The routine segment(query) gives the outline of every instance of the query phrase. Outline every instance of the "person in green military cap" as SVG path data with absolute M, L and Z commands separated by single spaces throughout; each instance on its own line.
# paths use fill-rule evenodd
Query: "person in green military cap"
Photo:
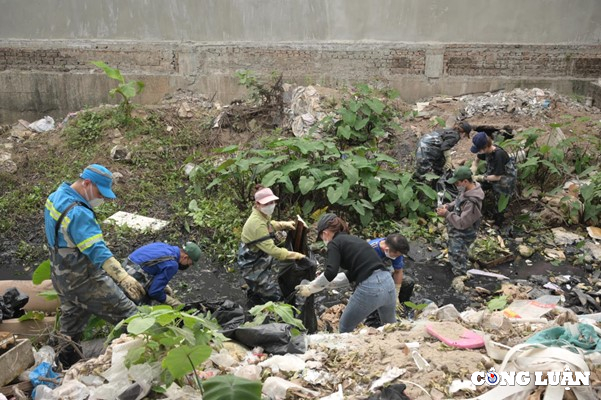
M 133 251 L 123 263 L 125 270 L 143 285 L 146 291 L 146 296 L 141 303 L 149 303 L 153 300 L 162 303 L 175 307 L 182 304 L 179 300 L 173 297 L 173 293 L 168 284 L 178 271 L 187 269 L 189 266 L 198 264 L 201 257 L 201 250 L 198 245 L 192 242 L 187 242 L 183 247 L 174 246 L 160 242 L 155 242 L 143 246 Z
M 473 181 L 470 168 L 463 166 L 458 168 L 448 182 L 458 187 L 459 194 L 455 201 L 441 206 L 436 209 L 437 215 L 444 217 L 447 223 L 448 237 L 448 253 L 452 271 L 456 276 L 465 275 L 467 270 L 468 254 L 469 248 L 476 238 L 478 229 L 482 218 L 482 202 L 484 198 L 484 193 L 479 183 Z

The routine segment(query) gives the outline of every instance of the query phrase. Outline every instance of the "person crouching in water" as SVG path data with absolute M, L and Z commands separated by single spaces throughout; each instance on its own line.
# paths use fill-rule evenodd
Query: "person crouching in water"
M 298 294 L 307 297 L 324 289 L 333 281 L 338 281 L 341 275 L 354 285 L 354 290 L 340 318 L 339 327 L 340 333 L 351 332 L 374 311 L 378 311 L 380 320 L 383 324 L 396 322 L 396 289 L 391 273 L 368 242 L 354 235 L 350 235 L 347 223 L 339 217 L 332 213 L 326 213 L 319 220 L 317 226 L 317 237 L 325 242 L 327 249 L 325 272 L 309 283 L 297 286 Z M 339 274 L 341 268 L 347 270 Z
M 484 198 L 484 193 L 480 184 L 473 182 L 471 169 L 464 166 L 457 169 L 453 176 L 448 182 L 456 185 L 459 190 L 459 195 L 455 201 L 444 205 L 436 209 L 437 215 L 444 217 L 447 223 L 448 237 L 448 254 L 453 274 L 457 276 L 466 274 L 468 259 L 468 251 L 471 244 L 475 241 L 482 217 L 482 202 Z

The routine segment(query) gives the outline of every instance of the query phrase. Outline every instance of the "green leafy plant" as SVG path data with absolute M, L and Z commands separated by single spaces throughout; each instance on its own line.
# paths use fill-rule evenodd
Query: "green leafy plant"
M 189 214 L 192 218 L 195 224 L 207 232 L 201 240 L 211 247 L 217 246 L 221 249 L 216 256 L 218 260 L 228 262 L 233 262 L 236 255 L 238 241 L 231 238 L 239 238 L 242 230 L 242 225 L 246 216 L 242 213 L 230 199 L 221 197 L 216 199 L 208 198 L 192 199 L 189 204 Z
M 41 263 L 38 266 L 34 271 L 32 277 L 32 283 L 35 285 L 39 285 L 45 280 L 51 279 L 51 265 L 50 260 L 46 260 Z M 39 295 L 49 300 L 54 300 L 58 299 L 58 293 L 54 290 L 47 290 L 39 293 Z
M 145 363 L 160 362 L 162 367 L 161 382 L 168 387 L 175 381 L 182 383 L 181 379 L 186 375 L 195 371 L 197 367 L 209 357 L 212 350 L 212 346 L 219 347 L 226 338 L 219 332 L 220 326 L 210 315 L 198 315 L 173 309 L 168 306 L 161 305 L 157 306 L 139 306 L 139 313 L 117 324 L 107 339 L 110 343 L 125 328 L 128 334 L 135 337 L 141 335 L 144 340 L 144 346 L 130 350 L 125 361 L 127 367 L 136 364 Z M 198 376 L 194 374 L 198 388 L 202 388 Z
M 378 138 L 384 137 L 388 134 L 396 132 L 402 132 L 402 129 L 395 120 L 397 114 L 388 102 L 398 97 L 398 91 L 389 91 L 382 93 L 378 93 L 368 85 L 360 84 L 350 94 L 350 98 L 343 101 L 341 107 L 336 110 L 336 116 L 329 116 L 320 122 L 323 130 L 333 132 L 339 140 L 339 144 L 364 144 L 368 142 L 375 145 Z
M 132 80 L 126 82 L 119 69 L 110 67 L 102 61 L 91 61 L 92 64 L 102 69 L 106 75 L 110 78 L 118 81 L 119 83 L 117 87 L 110 90 L 109 93 L 113 98 L 117 93 L 123 98 L 119 106 L 125 117 L 131 118 L 131 114 L 132 108 L 131 99 L 142 92 L 145 86 L 143 82 Z
M 251 101 L 260 104 L 276 105 L 281 103 L 281 85 L 282 75 L 275 72 L 272 72 L 270 79 L 265 82 L 257 78 L 254 71 L 248 70 L 239 70 L 235 73 L 240 85 L 244 86 L 248 91 Z
M 43 320 L 46 315 L 44 312 L 38 311 L 27 311 L 25 314 L 18 318 L 20 322 L 32 320 Z
M 202 382 L 204 400 L 237 400 L 241 399 L 254 400 L 260 400 L 261 396 L 262 384 L 258 381 L 254 381 L 230 375 L 219 375 Z
M 420 311 L 424 309 L 428 304 L 426 303 L 416 304 L 410 301 L 407 301 L 403 303 L 403 304 L 411 309 L 416 311 Z
M 584 206 L 583 221 L 595 225 L 601 221 L 601 172 L 596 172 L 590 176 L 590 183 L 582 185 L 580 189 L 580 194 L 583 200 Z
M 294 318 L 294 312 L 299 312 L 292 306 L 285 303 L 275 303 L 270 301 L 264 304 L 255 306 L 249 310 L 249 313 L 254 316 L 253 321 L 247 322 L 242 326 L 257 326 L 262 324 L 267 320 L 275 322 L 281 322 L 289 324 L 298 329 L 296 330 L 292 330 L 293 334 L 299 334 L 299 330 L 306 330 L 301 320 Z
M 493 298 L 487 304 L 487 306 L 490 311 L 503 310 L 507 305 L 507 296 L 504 295 Z

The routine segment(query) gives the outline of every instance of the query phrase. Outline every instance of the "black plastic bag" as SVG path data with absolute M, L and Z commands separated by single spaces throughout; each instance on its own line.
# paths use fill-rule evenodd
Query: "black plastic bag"
M 248 293 L 250 305 L 263 304 L 269 301 L 275 301 L 273 302 L 283 301 L 284 297 L 278 283 L 278 276 L 279 268 L 278 261 L 272 257 L 261 251 L 255 252 L 251 251 L 246 245 L 241 244 L 238 253 L 237 263 L 243 278 L 248 286 Z
M 289 354 L 303 354 L 306 350 L 305 335 L 301 334 L 294 336 L 291 332 L 293 326 L 288 324 L 280 323 L 270 323 L 257 326 L 241 327 L 232 330 L 221 332 L 227 337 L 237 341 L 251 348 L 259 346 L 264 349 L 266 353 L 280 355 Z
M 386 387 L 381 390 L 381 392 L 370 396 L 367 400 L 411 400 L 407 395 L 403 394 L 406 388 L 406 385 L 401 383 L 399 384 L 394 384 Z
M 224 330 L 231 330 L 252 319 L 249 313 L 243 309 L 243 307 L 236 303 L 230 300 L 222 300 L 224 301 L 206 302 L 201 302 L 203 301 L 187 303 L 185 307 L 186 310 L 193 308 L 197 309 L 204 313 L 210 312 Z
M 22 309 L 27 303 L 29 299 L 29 296 L 21 292 L 15 287 L 6 290 L 4 294 L 0 300 L 0 321 L 6 319 L 17 318 L 21 316 L 25 313 Z

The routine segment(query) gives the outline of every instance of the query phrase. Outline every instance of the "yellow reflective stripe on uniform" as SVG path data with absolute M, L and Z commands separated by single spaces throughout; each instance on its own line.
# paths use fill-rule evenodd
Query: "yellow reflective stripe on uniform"
M 52 202 L 48 199 L 47 198 L 46 204 L 46 208 L 49 212 L 52 218 L 57 222 L 60 217 L 61 213 L 57 210 L 54 207 Z M 61 224 L 64 230 L 68 230 L 67 229 L 70 223 L 70 219 L 69 217 L 65 215 Z
M 77 244 L 78 249 L 83 252 L 84 250 L 101 241 L 103 241 L 103 237 L 102 232 L 98 234 L 93 236 Z

